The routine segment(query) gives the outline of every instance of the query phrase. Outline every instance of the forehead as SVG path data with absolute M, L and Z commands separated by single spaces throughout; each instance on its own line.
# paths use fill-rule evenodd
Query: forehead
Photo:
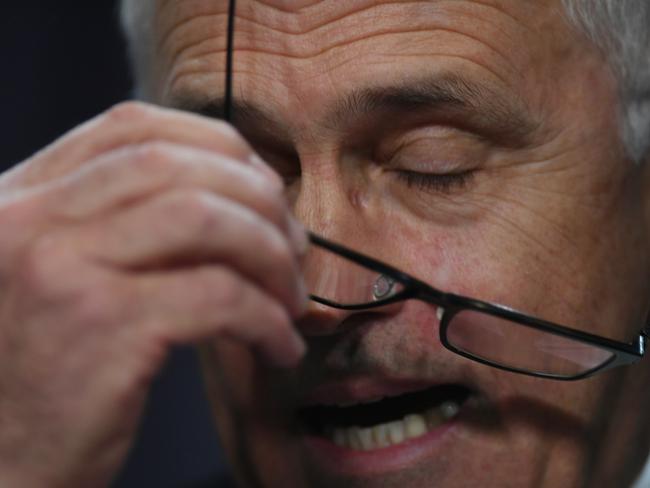
M 474 31 L 476 38 L 498 34 L 505 27 L 520 27 L 520 33 L 527 31 L 547 31 L 550 18 L 563 11 L 558 0 L 437 0 L 414 1 L 350 0 L 344 2 L 337 0 L 267 1 L 237 0 L 238 31 L 255 32 L 267 40 L 278 41 L 278 36 L 295 38 L 291 48 L 294 55 L 306 55 L 315 54 L 309 48 L 324 47 L 323 42 L 327 37 L 327 47 L 333 49 L 341 41 L 363 40 L 367 36 L 437 29 L 462 30 L 463 24 L 474 28 L 483 27 L 486 31 Z M 155 0 L 156 30 L 159 38 L 172 34 L 186 35 L 191 30 L 196 37 L 224 33 L 229 2 L 225 0 Z M 194 29 L 189 29 L 187 23 L 194 23 Z M 204 28 L 196 30 L 200 23 Z
M 442 0 L 389 2 L 372 0 L 270 1 L 238 0 L 236 9 L 234 70 L 236 94 L 300 124 L 301 116 L 306 123 L 323 117 L 325 101 L 353 92 L 358 86 L 372 86 L 378 83 L 399 84 L 424 75 L 462 74 L 468 82 L 477 81 L 490 93 L 502 93 L 542 109 L 548 97 L 544 90 L 556 91 L 553 81 L 564 68 L 580 58 L 584 46 L 579 45 L 565 21 L 560 1 L 496 0 Z M 223 92 L 228 2 L 221 0 L 158 0 L 154 23 L 156 58 L 155 74 L 157 99 L 165 104 L 176 105 L 176 101 L 199 96 L 209 99 L 217 99 Z

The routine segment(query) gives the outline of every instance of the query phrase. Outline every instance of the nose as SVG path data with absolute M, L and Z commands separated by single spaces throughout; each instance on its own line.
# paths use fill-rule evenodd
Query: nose
M 290 200 L 294 214 L 307 229 L 321 236 L 362 252 L 372 252 L 372 226 L 367 218 L 366 210 L 353 196 L 359 192 L 358 183 L 349 179 L 339 166 L 328 161 L 316 161 L 301 158 L 302 173 L 299 188 Z M 385 298 L 382 294 L 390 292 L 377 273 L 335 253 L 312 244 L 302 263 L 303 275 L 310 293 L 333 302 L 346 305 L 368 303 Z M 389 306 L 363 308 L 358 310 L 349 310 L 328 306 L 311 300 L 303 317 L 296 324 L 305 336 L 321 336 L 342 333 L 354 324 L 364 323 L 367 317 L 397 313 L 401 307 L 400 302 Z

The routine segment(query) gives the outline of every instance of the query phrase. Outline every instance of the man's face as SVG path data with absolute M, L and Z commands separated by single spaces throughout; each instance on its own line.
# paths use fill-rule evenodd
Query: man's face
M 399 267 L 440 289 L 503 304 L 542 318 L 622 341 L 632 341 L 647 317 L 648 267 L 643 194 L 647 179 L 642 170 L 626 161 L 618 139 L 616 83 L 599 53 L 567 25 L 558 1 L 489 0 L 388 2 L 372 0 L 336 1 L 240 0 L 237 9 L 234 61 L 234 95 L 240 106 L 235 123 L 266 161 L 285 177 L 291 206 L 308 229 Z M 245 348 L 226 341 L 215 342 L 203 356 L 224 446 L 239 476 L 252 485 L 275 487 L 578 486 L 585 480 L 591 486 L 622 486 L 634 473 L 646 451 L 637 445 L 632 433 L 643 432 L 641 397 L 635 394 L 648 376 L 646 364 L 575 382 L 555 382 L 499 371 L 452 354 L 440 345 L 435 307 L 413 301 L 372 312 L 341 312 L 313 305 L 298 325 L 309 343 L 309 353 L 297 371 L 270 370 Z M 154 93 L 160 103 L 206 112 L 216 112 L 224 89 L 226 1 L 160 2 L 155 24 L 156 56 Z M 365 404 L 429 387 L 444 397 L 447 384 L 459 385 L 471 392 L 455 419 L 430 424 L 428 434 L 387 447 L 334 445 L 331 428 L 339 427 L 330 407 L 319 426 L 305 425 L 300 414 L 319 404 Z M 409 413 L 423 414 L 429 405 L 412 404 Z M 385 407 L 364 405 L 366 414 Z

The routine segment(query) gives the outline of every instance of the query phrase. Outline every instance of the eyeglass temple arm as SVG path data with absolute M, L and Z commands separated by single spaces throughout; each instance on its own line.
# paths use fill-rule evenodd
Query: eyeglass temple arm
M 225 79 L 225 85 L 223 117 L 226 122 L 232 122 L 232 76 L 233 54 L 234 25 L 235 23 L 235 0 L 230 0 L 229 4 L 227 26 L 226 66 Z

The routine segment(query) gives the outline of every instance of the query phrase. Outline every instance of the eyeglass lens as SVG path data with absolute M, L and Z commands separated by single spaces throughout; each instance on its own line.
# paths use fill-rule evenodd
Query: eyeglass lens
M 562 336 L 545 332 L 522 324 L 484 313 L 471 310 L 462 310 L 454 315 L 447 328 L 446 337 L 450 345 L 459 350 L 487 361 L 523 371 L 566 377 L 577 376 L 600 366 L 612 359 L 613 353 L 595 346 Z

